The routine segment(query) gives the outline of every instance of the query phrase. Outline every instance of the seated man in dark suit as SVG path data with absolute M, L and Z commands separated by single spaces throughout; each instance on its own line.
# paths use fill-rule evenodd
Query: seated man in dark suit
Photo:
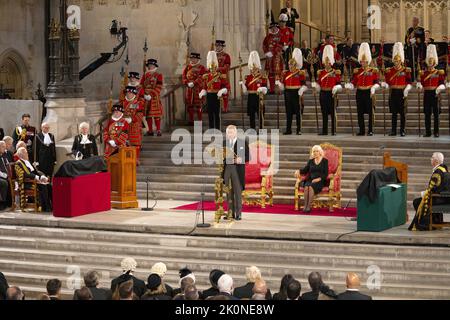
M 110 289 L 102 288 L 98 288 L 99 283 L 99 279 L 100 277 L 98 272 L 96 271 L 91 271 L 87 273 L 86 273 L 84 277 L 84 281 L 85 285 L 90 291 L 92 295 L 92 300 L 102 301 L 103 300 L 111 300 L 112 298 L 112 293 Z
M 312 291 L 311 292 L 307 292 L 302 295 L 301 300 L 318 300 L 318 298 L 320 293 L 320 289 L 323 283 L 320 273 L 316 272 L 312 272 L 308 277 L 308 281 Z
M 9 136 L 5 136 L 2 140 L 6 143 L 6 148 L 5 155 L 9 162 L 14 162 L 14 153 L 13 138 Z
M 20 184 L 23 179 L 27 179 L 36 180 L 38 184 L 39 202 L 43 212 L 51 212 L 52 210 L 51 203 L 49 197 L 50 192 L 49 191 L 50 186 L 49 183 L 49 178 L 37 170 L 30 162 L 28 157 L 28 153 L 26 148 L 22 147 L 17 150 L 17 154 L 19 159 L 15 164 L 15 171 L 18 178 L 19 184 L 19 188 L 31 189 L 33 185 L 26 183 L 21 186 Z M 24 209 L 27 200 L 25 194 L 23 194 L 20 201 L 22 210 Z
M 210 272 L 209 279 L 211 284 L 211 288 L 207 289 L 208 290 L 203 291 L 202 296 L 203 299 L 206 299 L 210 297 L 215 296 L 219 294 L 219 291 L 217 287 L 217 283 L 221 276 L 225 274 L 224 272 L 220 270 L 215 269 Z
M 248 281 L 248 282 L 245 286 L 239 287 L 234 290 L 233 295 L 239 299 L 251 299 L 253 295 L 253 290 L 254 286 L 257 281 L 262 279 L 262 276 L 260 270 L 256 266 L 252 266 L 247 268 L 246 269 L 246 277 Z M 266 300 L 271 300 L 272 296 L 269 289 L 266 296 Z
M 340 300 L 372 300 L 372 298 L 359 292 L 360 284 L 360 279 L 358 275 L 354 273 L 349 273 L 346 279 L 347 291 L 338 295 L 337 299 Z
M 240 300 L 234 296 L 233 295 L 233 290 L 234 288 L 233 281 L 232 277 L 227 274 L 223 274 L 218 281 L 218 288 L 220 292 L 217 296 L 223 296 L 230 300 Z
M 430 209 L 431 205 L 440 205 L 449 203 L 449 200 L 445 198 L 434 198 L 432 195 L 450 191 L 450 181 L 448 181 L 449 173 L 447 166 L 444 163 L 444 155 L 441 153 L 434 153 L 431 159 L 431 165 L 433 168 L 433 172 L 426 191 L 422 192 L 422 197 L 414 200 L 413 204 L 416 212 L 416 215 L 409 229 L 411 231 L 430 231 L 430 218 L 431 214 Z M 443 223 L 443 214 L 433 213 L 433 223 L 438 224 Z
M 137 262 L 132 258 L 124 258 L 121 263 L 121 267 L 123 271 L 122 275 L 116 278 L 111 281 L 111 291 L 114 295 L 118 294 L 117 290 L 120 284 L 133 279 L 133 290 L 135 295 L 140 298 L 144 295 L 147 289 L 144 281 L 137 278 L 133 276 L 133 272 L 137 269 Z

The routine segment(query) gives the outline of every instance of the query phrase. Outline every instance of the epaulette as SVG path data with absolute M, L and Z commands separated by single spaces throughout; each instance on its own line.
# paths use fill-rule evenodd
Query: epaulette
M 445 75 L 445 70 L 439 70 L 439 75 Z
M 412 69 L 408 67 L 404 69 L 407 71 L 405 72 L 410 72 L 408 73 L 412 72 Z
M 227 77 L 227 75 L 223 74 L 221 74 L 221 78 L 223 79 L 226 79 Z
M 339 75 L 343 74 L 341 72 L 341 70 L 337 69 L 339 70 L 335 70 L 335 74 Z
M 300 70 L 299 74 L 305 75 L 306 73 L 306 71 L 304 70 Z
M 379 72 L 379 69 L 378 68 L 372 67 L 371 70 L 372 72 L 377 73 Z
M 208 78 L 208 74 L 204 74 L 202 77 L 203 79 L 207 79 Z
M 359 72 L 359 68 L 355 68 L 353 72 L 355 74 L 357 74 Z
M 386 73 L 390 72 L 392 68 L 390 67 L 386 68 L 385 71 Z

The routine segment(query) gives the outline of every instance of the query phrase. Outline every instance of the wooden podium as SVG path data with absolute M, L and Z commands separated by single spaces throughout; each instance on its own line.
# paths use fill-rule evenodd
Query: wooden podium
M 117 209 L 124 209 L 137 208 L 139 207 L 137 199 L 136 158 L 136 151 L 134 147 L 123 147 L 125 148 L 120 148 L 118 153 L 110 157 L 108 161 L 108 170 L 111 175 L 111 207 Z

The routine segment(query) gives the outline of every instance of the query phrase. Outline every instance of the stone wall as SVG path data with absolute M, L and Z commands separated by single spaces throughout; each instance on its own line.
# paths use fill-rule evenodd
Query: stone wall
M 0 3 L 0 84 L 3 84 L 7 88 L 15 87 L 16 92 L 10 95 L 14 98 L 25 99 L 29 99 L 37 88 L 37 84 L 41 83 L 45 88 L 46 76 L 45 37 L 45 8 L 44 1 L 18 0 L 2 0 Z

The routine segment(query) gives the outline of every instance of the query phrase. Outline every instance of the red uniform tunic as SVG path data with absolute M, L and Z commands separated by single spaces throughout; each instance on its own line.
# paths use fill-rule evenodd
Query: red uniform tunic
M 318 71 L 318 77 L 317 82 L 320 86 L 322 91 L 330 91 L 337 85 L 341 84 L 341 71 L 339 70 L 332 69 L 328 71 L 324 69 Z
M 103 137 L 105 144 L 105 154 L 104 156 L 107 161 L 110 156 L 120 148 L 127 145 L 129 125 L 122 116 L 122 118 L 116 121 L 112 119 L 110 120 L 103 133 Z M 112 147 L 109 141 L 114 141 L 117 147 Z
M 294 72 L 288 71 L 284 71 L 281 80 L 284 85 L 286 90 L 291 90 L 295 89 L 297 90 L 299 89 L 306 84 L 306 72 L 303 70 L 298 70 Z
M 163 75 L 157 72 L 148 72 L 142 77 L 141 84 L 143 88 L 144 95 L 150 95 L 151 99 L 149 102 L 145 101 L 147 114 L 146 115 L 147 118 L 161 118 L 163 115 L 163 110 L 161 101 L 160 97 L 163 86 Z
M 202 65 L 198 64 L 194 66 L 190 64 L 183 71 L 182 79 L 183 83 L 186 87 L 185 96 L 185 104 L 187 105 L 188 109 L 199 108 L 201 109 L 204 103 L 203 99 L 199 99 L 199 95 L 203 88 L 203 75 L 209 71 Z M 189 83 L 193 83 L 194 87 L 189 89 L 188 85 Z
M 219 65 L 218 70 L 220 72 L 226 76 L 226 80 L 229 82 L 230 76 L 229 78 L 229 73 L 231 66 L 231 56 L 224 52 L 217 52 L 217 56 Z M 231 87 L 232 86 L 228 85 L 229 90 L 228 94 L 223 96 L 223 104 L 224 112 L 228 112 L 229 100 L 229 96 L 231 92 Z
M 288 46 L 290 47 L 294 46 L 294 32 L 292 28 L 288 27 L 283 27 L 285 28 L 280 28 L 281 40 L 283 46 Z
M 284 69 L 283 51 L 283 47 L 282 36 L 280 32 L 276 34 L 269 33 L 264 40 L 263 45 L 263 49 L 265 54 L 271 52 L 273 56 L 272 58 L 267 58 L 265 66 L 265 70 L 269 73 L 270 89 L 271 93 L 273 93 L 275 89 L 275 81 L 281 78 L 282 73 Z
M 358 68 L 354 69 L 354 73 L 353 75 L 352 82 L 355 87 L 360 90 L 369 90 L 374 86 L 372 85 L 378 84 L 379 80 L 379 74 L 378 69 L 370 67 L 369 67 L 365 69 L 361 68 Z
M 435 90 L 441 85 L 445 84 L 445 72 L 446 71 L 442 70 L 435 69 L 431 71 L 427 70 L 423 71 L 420 72 L 420 81 L 422 85 L 426 91 L 431 90 Z
M 249 94 L 257 94 L 257 90 L 262 87 L 268 87 L 268 80 L 265 76 L 261 75 L 261 74 L 255 77 L 255 76 L 251 74 L 247 76 L 246 77 L 245 85 L 246 85 Z
M 203 89 L 207 90 L 208 93 L 218 93 L 221 89 L 225 88 L 229 90 L 230 85 L 226 78 L 226 75 L 216 71 L 217 72 L 213 73 L 209 72 L 203 75 Z
M 137 97 L 133 100 L 129 101 L 125 98 L 124 105 L 124 119 L 131 118 L 131 124 L 129 124 L 129 141 L 131 146 L 135 146 L 140 148 L 142 144 L 142 131 L 143 125 L 142 121 L 144 117 L 144 102 Z
M 402 89 L 404 90 L 408 84 L 411 84 L 412 80 L 411 73 L 411 69 L 409 68 L 401 67 L 400 69 L 396 69 L 394 66 L 393 68 L 389 68 L 386 70 L 385 77 L 385 82 L 389 85 L 391 89 Z

